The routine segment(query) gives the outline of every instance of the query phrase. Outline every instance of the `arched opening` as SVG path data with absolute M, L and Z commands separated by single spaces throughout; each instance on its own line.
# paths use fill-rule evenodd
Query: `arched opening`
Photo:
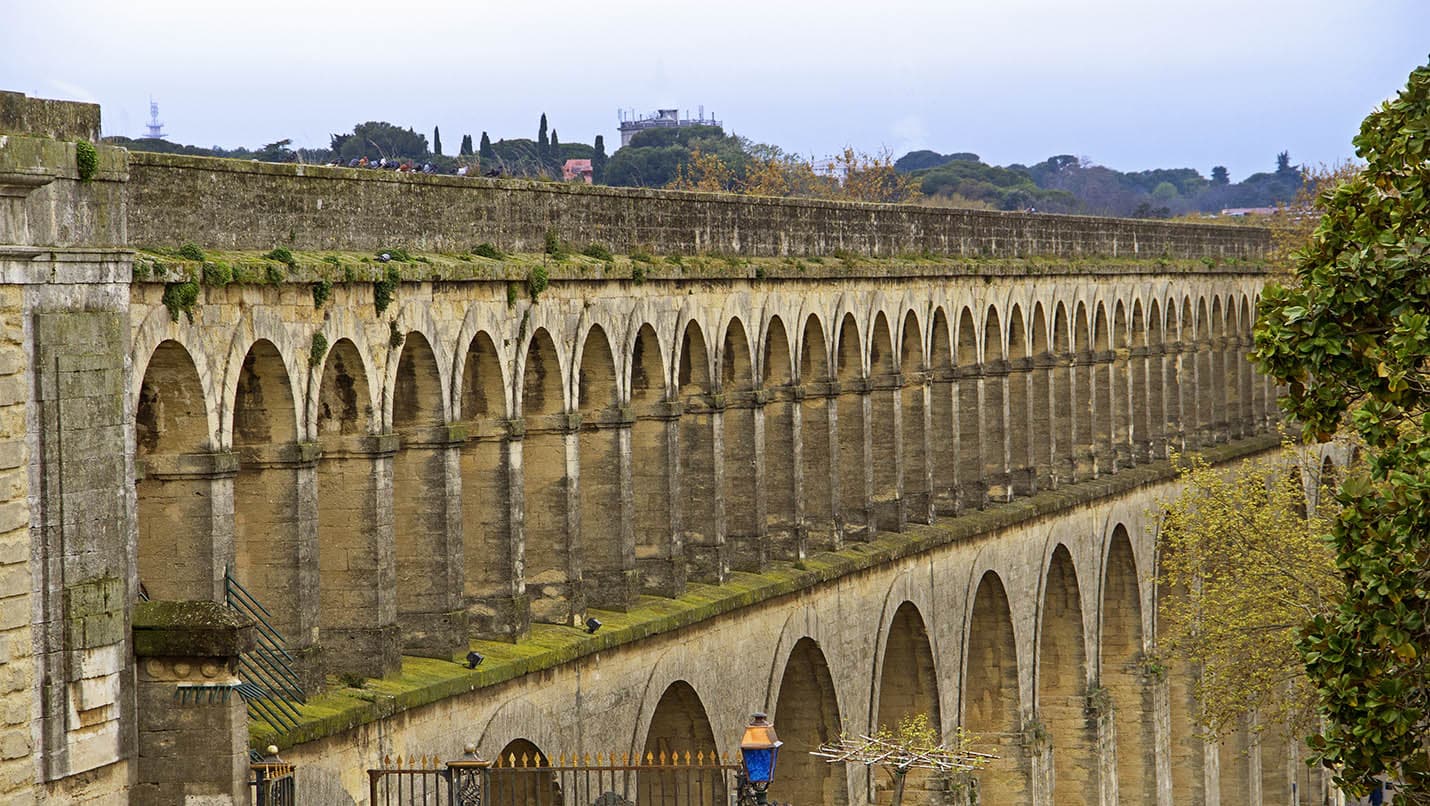
M 1095 474 L 1095 461 L 1097 441 L 1095 422 L 1095 389 L 1097 385 L 1097 366 L 1093 349 L 1092 333 L 1086 306 L 1079 301 L 1074 317 L 1073 342 L 1075 351 L 1072 382 L 1073 398 L 1073 428 L 1075 439 L 1075 477 L 1079 480 L 1091 479 Z
M 1214 440 L 1214 416 L 1216 377 L 1212 335 L 1206 300 L 1202 298 L 1198 300 L 1195 329 L 1195 375 L 1194 398 L 1197 415 L 1196 446 L 1201 447 L 1212 444 Z
M 1053 786 L 1051 802 L 1060 806 L 1092 806 L 1099 803 L 1096 734 L 1088 720 L 1087 669 L 1081 598 L 1074 565 L 1066 546 L 1059 545 L 1052 556 L 1045 583 L 1039 644 L 1038 683 L 1039 716 L 1049 735 Z
M 871 496 L 870 505 L 871 515 L 877 529 L 900 531 L 904 521 L 900 496 L 900 444 L 899 379 L 889 320 L 881 311 L 875 318 L 869 340 L 869 393 L 868 418 Z
M 1130 334 L 1126 309 L 1121 299 L 1114 304 L 1113 322 L 1111 334 L 1113 351 L 1110 367 L 1113 427 L 1112 432 L 1112 452 L 1116 467 L 1125 467 L 1132 463 L 1134 413 L 1132 393 L 1132 365 Z
M 545 328 L 535 331 L 528 347 L 522 381 L 522 413 L 526 429 L 522 449 L 523 484 L 523 518 L 525 582 L 533 621 L 571 625 L 585 608 L 579 585 L 580 569 L 570 543 L 571 482 L 568 469 L 575 448 L 565 412 L 565 391 L 555 343 Z
M 874 729 L 886 728 L 894 732 L 904 720 L 920 715 L 927 717 L 928 724 L 941 735 L 942 725 L 939 703 L 937 670 L 926 624 L 918 608 L 909 601 L 899 606 L 889 626 L 879 670 L 877 710 Z M 933 803 L 933 776 L 927 771 L 917 770 L 909 773 L 905 785 L 904 803 Z M 882 772 L 872 772 L 877 803 L 889 803 L 892 796 L 892 780 Z
M 624 611 L 639 596 L 639 579 L 635 567 L 633 534 L 622 492 L 631 466 L 622 460 L 622 445 L 628 433 L 621 413 L 614 359 L 607 334 L 598 324 L 587 331 L 577 372 L 577 405 L 581 416 L 578 440 L 581 565 L 587 602 L 594 606 Z
M 905 518 L 918 523 L 931 522 L 933 513 L 930 491 L 930 473 L 928 459 L 927 427 L 929 416 L 929 384 L 925 381 L 926 369 L 923 356 L 922 336 L 917 318 L 911 310 L 905 317 L 900 346 L 899 379 L 900 408 L 899 412 L 900 438 L 902 449 L 901 484 Z
M 1228 296 L 1225 303 L 1224 324 L 1224 335 L 1221 352 L 1223 356 L 1224 388 L 1224 402 L 1228 436 L 1232 438 L 1238 438 L 1244 435 L 1243 427 L 1245 420 L 1242 409 L 1243 405 L 1241 382 L 1242 367 L 1245 362 L 1241 338 L 1241 321 L 1234 297 Z
M 980 393 L 979 421 L 983 442 L 983 477 L 987 480 L 989 501 L 1006 501 L 1011 499 L 1011 495 L 1008 433 L 1009 417 L 1007 404 L 1009 379 L 1009 370 L 998 309 L 990 305 L 986 313 L 983 336 L 983 354 Z
M 1206 748 L 1201 738 L 1202 730 L 1197 722 L 1198 704 L 1195 691 L 1196 671 L 1193 665 L 1179 658 L 1169 658 L 1166 667 L 1166 674 L 1169 715 L 1171 786 L 1174 803 L 1203 803 L 1205 795 L 1205 772 Z M 1185 588 L 1174 589 L 1159 583 L 1155 588 L 1159 609 L 1165 610 L 1164 602 L 1168 597 L 1188 595 Z M 1165 556 L 1159 552 L 1159 563 L 1165 562 Z
M 1336 503 L 1336 497 L 1340 488 L 1340 481 L 1335 464 L 1330 457 L 1325 457 L 1321 464 L 1317 481 L 1315 506 L 1319 509 L 1329 509 L 1334 507 Z
M 1237 373 L 1239 412 L 1241 420 L 1241 434 L 1248 436 L 1259 431 L 1259 427 L 1255 421 L 1254 396 L 1254 369 L 1247 351 L 1253 344 L 1253 320 L 1248 297 L 1242 296 L 1240 303 L 1239 326 L 1236 332 L 1238 343 L 1234 350 L 1234 354 Z
M 1010 494 L 1031 495 L 1035 490 L 1035 477 L 1031 452 L 1031 431 L 1033 415 L 1031 409 L 1032 362 L 1023 311 L 1020 306 L 1014 305 L 1010 312 L 1008 344 L 1009 373 L 1007 377 L 1007 415 L 1006 428 L 1009 456 Z
M 935 310 L 930 336 L 930 363 L 932 376 L 930 389 L 927 445 L 930 483 L 934 509 L 939 515 L 956 513 L 958 474 L 958 433 L 955 413 L 957 390 L 953 366 L 952 336 L 947 316 L 943 308 Z
M 1275 409 L 1274 395 L 1270 390 L 1269 378 L 1255 370 L 1248 357 L 1248 389 L 1247 398 L 1250 405 L 1251 428 L 1254 433 L 1259 433 L 1267 429 L 1270 422 L 1269 418 Z M 1253 296 L 1249 301 L 1245 310 L 1244 325 L 1248 339 L 1252 339 L 1252 331 L 1254 327 L 1254 314 L 1260 301 Z
M 1053 356 L 1049 348 L 1048 327 L 1044 307 L 1040 301 L 1034 305 L 1031 333 L 1032 346 L 1029 373 L 1030 407 L 1029 436 L 1031 461 L 1036 485 L 1040 489 L 1053 487 L 1055 455 L 1054 412 L 1057 401 L 1053 396 Z
M 668 403 L 666 363 L 656 333 L 650 324 L 643 324 L 639 330 L 631 353 L 630 382 L 630 402 L 635 418 L 632 428 L 632 489 L 635 551 L 643 591 L 674 598 L 684 591 L 686 578 L 685 561 L 677 539 L 672 494 L 672 447 L 677 421 Z
M 959 317 L 956 350 L 958 372 L 955 416 L 958 432 L 957 450 L 958 464 L 959 508 L 982 508 L 986 503 L 987 485 L 983 464 L 984 438 L 981 428 L 980 371 L 981 365 L 976 325 L 971 310 L 964 307 Z
M 839 442 L 837 468 L 839 487 L 840 518 L 846 538 L 867 539 L 872 525 L 868 508 L 872 479 L 872 469 L 865 437 L 865 407 L 868 402 L 867 381 L 863 371 L 861 340 L 856 320 L 852 314 L 846 314 L 840 324 L 837 340 L 836 369 L 839 386 L 836 417 Z
M 1176 300 L 1168 300 L 1165 312 L 1165 342 L 1163 365 L 1164 434 L 1169 444 L 1180 450 L 1185 450 L 1185 412 L 1183 408 L 1185 392 L 1183 385 L 1186 376 L 1183 355 L 1184 346 Z
M 135 418 L 135 464 L 140 474 L 136 484 L 137 514 L 137 564 L 141 589 L 155 600 L 213 600 L 221 589 L 221 570 L 214 556 L 214 510 L 213 480 L 187 471 L 185 456 L 208 454 L 211 446 L 207 410 L 201 379 L 187 350 L 175 341 L 163 341 L 149 358 L 139 393 Z
M 796 643 L 786 663 L 772 720 L 784 745 L 780 752 L 776 779 L 769 789 L 770 800 L 776 803 L 841 806 L 849 802 L 844 764 L 831 764 L 809 754 L 824 744 L 839 739 L 842 730 L 840 714 L 832 679 L 824 655 L 815 641 L 807 636 Z
M 965 640 L 967 658 L 964 678 L 963 727 L 971 733 L 975 749 L 984 748 L 998 757 L 978 775 L 981 793 L 999 803 L 1019 804 L 1028 803 L 1030 790 L 1022 743 L 1022 730 L 1018 688 L 1018 661 L 1009 603 L 1003 584 L 995 572 L 989 571 L 983 575 L 975 595 L 968 634 Z
M 717 474 L 720 462 L 716 452 L 715 429 L 719 424 L 713 405 L 709 357 L 703 332 L 698 324 L 692 321 L 686 326 L 681 342 L 678 363 L 678 394 L 685 408 L 680 418 L 680 457 L 679 479 L 684 538 L 689 576 L 703 582 L 720 583 L 727 577 L 729 560 L 725 548 L 724 500 L 721 479 Z
M 1154 715 L 1151 705 L 1151 687 L 1145 683 L 1142 666 L 1144 660 L 1142 622 L 1138 574 L 1126 529 L 1118 524 L 1109 547 L 1103 592 L 1100 679 L 1113 708 L 1118 793 L 1121 801 L 1131 803 L 1150 803 L 1156 800 Z
M 1053 419 L 1052 433 L 1053 473 L 1055 482 L 1060 484 L 1074 481 L 1076 476 L 1076 430 L 1077 424 L 1074 391 L 1075 373 L 1074 364 L 1075 356 L 1071 340 L 1071 325 L 1068 319 L 1067 309 L 1060 301 L 1055 308 L 1052 338 L 1052 351 L 1053 355 L 1051 372 L 1052 402 L 1050 409 Z
M 1105 307 L 1099 303 L 1096 309 L 1093 326 L 1093 347 L 1095 353 L 1091 367 L 1092 398 L 1093 448 L 1095 471 L 1099 476 L 1114 471 L 1114 429 L 1116 421 L 1114 390 L 1116 382 L 1110 329 Z
M 306 544 L 313 537 L 300 513 L 296 416 L 288 371 L 274 343 L 261 339 L 252 345 L 241 366 L 233 409 L 233 445 L 240 458 L 240 468 L 234 480 L 235 573 L 238 580 L 272 616 L 271 627 L 284 637 L 289 648 L 305 648 L 313 642 L 316 586 Z
M 671 763 L 678 759 L 694 766 L 701 753 L 705 759 L 718 758 L 718 748 L 711 725 L 699 696 L 687 682 L 679 680 L 669 685 L 659 700 L 646 735 L 642 758 L 647 763 Z M 688 771 L 674 772 L 639 772 L 637 783 L 638 795 L 635 802 L 643 805 L 678 806 L 693 802 L 688 787 L 692 777 Z M 713 793 L 706 803 L 725 802 L 723 776 L 713 773 L 700 781 L 704 791 Z
M 1231 389 L 1230 379 L 1235 375 L 1230 369 L 1230 350 L 1227 337 L 1227 318 L 1230 312 L 1224 308 L 1220 297 L 1213 297 L 1211 312 L 1211 328 L 1209 348 L 1211 363 L 1212 416 L 1213 438 L 1218 443 L 1226 441 L 1229 434 L 1229 405 L 1235 401 L 1228 400 Z
M 565 802 L 559 782 L 549 773 L 534 771 L 551 766 L 548 757 L 531 741 L 524 739 L 515 739 L 504 746 L 493 763 L 487 802 L 493 806 L 504 806 L 520 804 L 524 806 L 562 806 Z
M 761 365 L 761 377 L 767 401 L 764 408 L 765 527 L 775 559 L 798 560 L 805 556 L 799 526 L 801 514 L 799 482 L 796 469 L 800 464 L 800 441 L 796 439 L 798 416 L 792 393 L 792 356 L 788 334 L 781 319 L 773 316 L 766 327 Z
M 804 392 L 800 407 L 800 429 L 804 525 L 809 546 L 813 550 L 829 550 L 839 548 L 840 536 L 834 515 L 838 484 L 833 458 L 836 435 L 831 413 L 837 404 L 828 392 L 832 377 L 828 346 L 821 323 L 816 316 L 812 315 L 805 320 L 799 353 L 799 383 Z
M 449 558 L 460 537 L 457 525 L 449 520 L 447 473 L 448 451 L 453 447 L 444 424 L 440 375 L 431 345 L 421 333 L 409 332 L 403 341 L 393 390 L 392 425 L 401 445 L 393 458 L 392 501 L 398 618 L 402 628 L 405 653 L 449 658 L 459 636 L 445 635 L 436 626 L 448 621 L 447 613 L 458 608 L 460 599 Z
M 751 351 L 744 326 L 739 319 L 732 319 L 727 326 L 720 358 L 720 387 L 725 401 L 721 416 L 723 443 L 723 494 L 725 503 L 726 534 L 733 566 L 745 570 L 758 571 L 764 568 L 768 559 L 768 547 L 762 538 L 764 514 L 760 505 L 761 493 L 758 476 L 756 441 L 756 409 Z
M 392 492 L 381 480 L 390 478 L 388 456 L 373 436 L 375 419 L 365 365 L 353 341 L 340 338 L 325 357 L 319 388 L 316 427 L 321 457 L 317 470 L 319 601 L 319 629 L 325 664 L 332 671 L 376 678 L 397 667 L 401 660 L 395 634 L 394 567 L 384 551 L 392 539 L 391 531 L 381 528 L 384 505 Z
M 514 480 L 512 454 L 517 443 L 510 438 L 505 380 L 495 343 L 488 334 L 479 332 L 467 347 L 459 392 L 460 410 L 467 433 L 459 461 L 463 494 L 461 504 L 465 572 L 464 579 L 470 627 L 476 635 L 514 639 L 525 620 L 514 615 L 513 603 L 520 594 L 521 581 L 514 561 L 516 550 L 511 523 L 511 488 Z
M 1161 326 L 1162 319 L 1160 306 L 1154 298 L 1144 317 L 1140 302 L 1135 310 L 1133 324 L 1134 345 L 1145 346 L 1147 355 L 1141 365 L 1140 392 L 1138 376 L 1134 375 L 1134 399 L 1147 407 L 1139 422 L 1145 430 L 1145 456 L 1150 459 L 1163 458 L 1166 454 L 1165 422 L 1166 418 L 1164 389 L 1162 385 L 1164 353 Z

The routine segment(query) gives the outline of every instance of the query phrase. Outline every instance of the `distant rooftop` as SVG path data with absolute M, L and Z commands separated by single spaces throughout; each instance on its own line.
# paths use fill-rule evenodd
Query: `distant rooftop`
M 681 118 L 680 109 L 660 109 L 653 113 L 638 114 L 633 110 L 618 110 L 622 146 L 626 146 L 635 135 L 644 130 L 660 128 L 678 128 L 696 125 L 722 127 L 723 123 L 712 116 L 707 119 L 703 105 L 698 108 L 696 117 L 690 117 L 689 109 L 685 111 L 685 116 Z

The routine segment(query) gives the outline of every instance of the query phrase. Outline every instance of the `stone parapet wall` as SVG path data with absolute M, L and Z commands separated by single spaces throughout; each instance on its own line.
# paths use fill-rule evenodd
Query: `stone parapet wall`
M 191 242 L 226 249 L 377 249 L 394 246 L 438 252 L 459 252 L 485 241 L 509 251 L 540 251 L 547 231 L 577 244 L 596 242 L 622 253 L 644 248 L 662 254 L 714 253 L 753 256 L 827 256 L 846 253 L 883 257 L 924 253 L 956 257 L 1199 258 L 1260 260 L 1271 245 L 1265 229 L 1072 216 L 1014 213 L 617 188 L 275 164 L 131 152 L 128 219 L 131 243 L 142 246 Z
M 18 133 L 61 140 L 72 139 L 98 140 L 100 135 L 100 108 L 98 104 L 27 97 L 23 94 L 9 91 L 0 91 L 0 133 Z
M 22 320 L 23 289 L 19 286 L 0 286 L 0 435 L 0 540 L 0 801 L 7 803 L 28 803 L 34 775 L 33 744 L 31 733 L 34 675 L 29 564 L 31 551 L 29 519 L 25 410 L 28 397 L 28 357 L 25 350 Z

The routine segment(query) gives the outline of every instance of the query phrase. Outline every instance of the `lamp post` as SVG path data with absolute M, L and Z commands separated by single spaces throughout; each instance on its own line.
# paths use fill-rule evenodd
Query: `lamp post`
M 739 801 L 741 805 L 756 804 L 762 806 L 767 803 L 767 790 L 773 779 L 779 749 L 782 745 L 765 713 L 755 713 L 744 731 L 740 745 L 743 771 L 739 778 Z

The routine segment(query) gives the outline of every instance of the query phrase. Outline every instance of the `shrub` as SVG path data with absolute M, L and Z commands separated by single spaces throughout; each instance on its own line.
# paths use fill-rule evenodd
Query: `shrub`
M 544 235 L 544 253 L 561 260 L 565 255 L 565 250 L 555 229 L 548 228 Z
M 610 262 L 614 260 L 614 256 L 608 248 L 601 244 L 592 242 L 582 252 L 583 255 L 603 261 Z
M 534 266 L 528 277 L 527 283 L 530 296 L 533 302 L 537 301 L 541 293 L 546 290 L 549 284 L 549 274 L 545 265 Z
M 292 253 L 287 247 L 281 246 L 277 246 L 268 252 L 262 255 L 263 258 L 276 261 L 286 265 L 291 268 L 296 267 L 296 260 Z
M 321 309 L 331 295 L 333 286 L 332 282 L 326 279 L 322 279 L 313 283 L 311 288 L 315 309 Z
M 504 258 L 504 254 L 495 246 L 488 242 L 484 242 L 477 245 L 470 250 L 473 255 L 490 259 L 499 260 Z
M 168 310 L 173 321 L 178 321 L 180 313 L 184 314 L 189 322 L 193 323 L 193 310 L 197 302 L 199 291 L 199 285 L 197 281 L 190 279 L 180 283 L 170 283 L 165 286 L 162 302 Z
M 401 279 L 400 273 L 396 266 L 388 266 L 382 278 L 373 283 L 375 308 L 378 315 L 383 314 L 393 300 Z
M 270 263 L 265 265 L 265 279 L 267 283 L 276 285 L 282 283 L 285 278 L 285 274 L 281 265 L 276 263 Z
M 206 285 L 217 287 L 222 287 L 233 281 L 234 275 L 232 267 L 224 261 L 204 262 L 202 269 L 202 282 Z
M 98 172 L 98 155 L 96 147 L 85 141 L 76 141 L 76 165 L 78 176 L 82 182 L 90 182 Z
M 178 256 L 185 259 L 195 261 L 205 261 L 205 255 L 202 249 L 197 245 L 190 242 L 182 245 L 177 251 Z

